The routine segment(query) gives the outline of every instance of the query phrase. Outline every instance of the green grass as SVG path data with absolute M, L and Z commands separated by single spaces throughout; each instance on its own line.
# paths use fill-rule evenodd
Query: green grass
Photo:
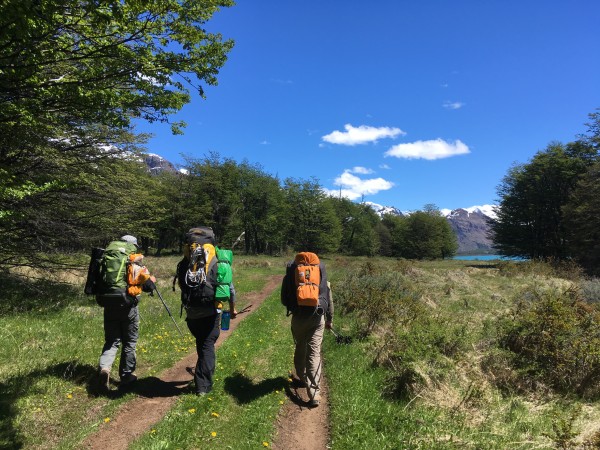
M 23 285 L 14 283 L 8 278 L 3 291 L 4 298 L 0 311 L 0 430 L 0 448 L 74 448 L 106 418 L 111 417 L 121 404 L 133 398 L 133 394 L 115 394 L 109 398 L 95 396 L 96 369 L 103 342 L 102 308 L 98 307 L 93 298 L 83 295 L 83 277 L 67 277 L 72 284 L 58 284 L 43 280 Z M 181 338 L 157 296 L 153 297 L 144 294 L 140 303 L 141 316 L 137 374 L 140 378 L 156 375 L 195 349 L 195 344 L 185 325 L 184 318 L 179 317 L 179 291 L 173 292 L 171 288 L 172 274 L 179 257 L 146 258 L 146 265 L 158 279 L 157 286 L 185 337 Z M 266 275 L 278 273 L 279 267 L 274 264 L 267 265 L 259 261 L 251 261 L 238 270 L 234 267 L 240 309 L 245 306 L 244 294 L 263 287 Z
M 464 261 L 409 262 L 378 258 L 353 258 L 330 255 L 323 257 L 336 296 L 347 271 L 367 262 L 402 275 L 426 307 L 419 319 L 395 328 L 383 317 L 365 340 L 356 339 L 361 311 L 345 316 L 338 304 L 334 325 L 339 332 L 356 337 L 351 345 L 339 345 L 328 332 L 324 344 L 324 369 L 328 382 L 331 407 L 331 449 L 381 448 L 388 449 L 498 449 L 591 448 L 599 441 L 600 402 L 552 393 L 543 387 L 527 393 L 499 388 L 485 366 L 503 367 L 502 353 L 495 347 L 498 319 L 506 316 L 514 302 L 534 290 L 569 285 L 570 281 L 557 278 L 554 271 L 539 265 L 501 267 L 488 262 Z M 91 389 L 102 344 L 102 309 L 82 293 L 82 280 L 65 277 L 69 283 L 55 284 L 44 281 L 16 286 L 13 279 L 2 278 L 3 298 L 0 309 L 0 448 L 76 448 L 124 403 L 132 399 L 134 394 L 94 397 Z M 168 415 L 130 447 L 142 449 L 187 448 L 256 449 L 271 444 L 277 415 L 286 401 L 287 372 L 291 370 L 293 346 L 289 324 L 276 292 L 256 311 L 246 318 L 218 350 L 215 388 L 209 396 L 181 395 Z M 178 257 L 147 258 L 147 265 L 159 280 L 158 287 L 186 337 L 181 340 L 158 298 L 144 297 L 140 307 L 142 319 L 138 353 L 138 375 L 142 378 L 156 375 L 195 349 L 179 310 L 179 293 L 171 290 L 172 275 Z M 240 308 L 244 308 L 244 294 L 261 289 L 268 275 L 283 275 L 285 258 L 236 257 L 233 267 Z M 414 382 L 399 390 L 402 373 Z

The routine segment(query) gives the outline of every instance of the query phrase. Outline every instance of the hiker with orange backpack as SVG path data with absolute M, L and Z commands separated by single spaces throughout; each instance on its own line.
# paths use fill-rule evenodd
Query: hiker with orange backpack
M 124 235 L 119 240 L 109 243 L 98 262 L 99 266 L 99 278 L 93 290 L 96 295 L 96 302 L 104 308 L 104 329 L 105 341 L 99 361 L 100 388 L 107 391 L 110 387 L 110 371 L 120 346 L 122 345 L 119 367 L 120 387 L 124 387 L 137 380 L 135 373 L 136 363 L 136 348 L 139 332 L 139 313 L 137 307 L 142 290 L 148 292 L 147 286 L 157 281 L 142 264 L 143 256 L 138 251 L 137 239 L 130 235 Z
M 183 259 L 178 263 L 173 287 L 174 291 L 176 280 L 181 290 L 182 311 L 186 310 L 186 322 L 190 331 L 195 338 L 198 357 L 195 368 L 189 370 L 194 377 L 194 382 L 196 395 L 204 395 L 212 390 L 216 359 L 215 344 L 220 334 L 221 315 L 224 301 L 229 303 L 229 314 L 232 319 L 236 317 L 237 313 L 235 306 L 235 291 L 232 280 L 231 266 L 233 255 L 232 250 L 221 250 L 215 245 L 216 241 L 213 230 L 209 227 L 196 227 L 189 230 L 186 236 Z
M 331 329 L 333 318 L 333 305 L 330 286 L 327 280 L 325 268 L 316 254 L 309 252 L 301 252 L 296 255 L 294 261 L 287 264 L 286 273 L 282 281 L 281 296 L 282 303 L 287 309 L 287 314 L 292 315 L 291 329 L 295 344 L 294 359 L 295 375 L 292 380 L 292 386 L 296 388 L 306 388 L 308 399 L 308 406 L 315 407 L 320 404 L 320 385 L 322 368 L 321 351 L 324 329 Z

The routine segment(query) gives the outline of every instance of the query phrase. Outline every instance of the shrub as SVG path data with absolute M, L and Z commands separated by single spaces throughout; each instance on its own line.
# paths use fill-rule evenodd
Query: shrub
M 536 383 L 546 384 L 557 391 L 573 393 L 580 395 L 597 396 L 600 392 L 598 384 L 600 380 L 600 316 L 595 308 L 581 301 L 576 289 L 571 288 L 564 291 L 551 290 L 544 292 L 534 292 L 518 301 L 509 315 L 500 321 L 499 343 L 501 347 L 514 353 L 513 363 L 521 375 L 529 379 L 534 387 Z
M 371 334 L 378 324 L 385 328 L 390 324 L 404 323 L 413 319 L 418 315 L 423 306 L 419 300 L 421 294 L 399 273 L 388 269 L 383 265 L 377 265 L 371 262 L 367 262 L 358 269 L 350 270 L 340 279 L 336 281 L 335 300 L 335 306 L 345 313 L 356 312 L 359 330 L 358 331 L 359 337 L 365 337 Z
M 594 278 L 595 279 L 585 280 L 580 283 L 580 288 L 582 299 L 588 303 L 600 303 L 600 279 Z

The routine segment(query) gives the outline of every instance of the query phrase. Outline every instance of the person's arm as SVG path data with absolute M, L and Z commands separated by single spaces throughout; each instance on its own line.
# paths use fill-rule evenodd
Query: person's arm
M 230 285 L 230 290 L 229 309 L 231 317 L 231 318 L 235 318 L 236 317 L 238 313 L 235 307 L 235 296 L 236 294 L 233 282 L 231 282 Z
M 326 317 L 326 323 L 325 325 L 327 329 L 332 329 L 334 310 L 334 306 L 332 293 L 331 286 L 330 282 L 327 282 L 327 292 L 328 306 L 326 312 L 325 311 Z

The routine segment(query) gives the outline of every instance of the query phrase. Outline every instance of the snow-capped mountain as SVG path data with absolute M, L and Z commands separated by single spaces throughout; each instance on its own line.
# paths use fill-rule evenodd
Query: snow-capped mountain
M 390 214 L 400 216 L 402 216 L 407 215 L 395 207 L 385 206 L 371 202 L 364 202 L 365 204 L 369 206 L 381 217 L 386 214 Z
M 455 214 L 456 214 L 460 211 L 465 211 L 469 214 L 480 213 L 495 220 L 497 216 L 495 210 L 497 205 L 491 205 L 487 204 L 480 206 L 474 206 L 467 208 L 460 208 L 455 210 L 445 209 L 439 210 L 443 215 L 448 218 Z
M 144 161 L 147 166 L 152 173 L 159 173 L 165 171 L 172 172 L 176 172 L 177 170 L 173 164 L 159 155 L 150 153 L 145 155 L 144 156 Z

